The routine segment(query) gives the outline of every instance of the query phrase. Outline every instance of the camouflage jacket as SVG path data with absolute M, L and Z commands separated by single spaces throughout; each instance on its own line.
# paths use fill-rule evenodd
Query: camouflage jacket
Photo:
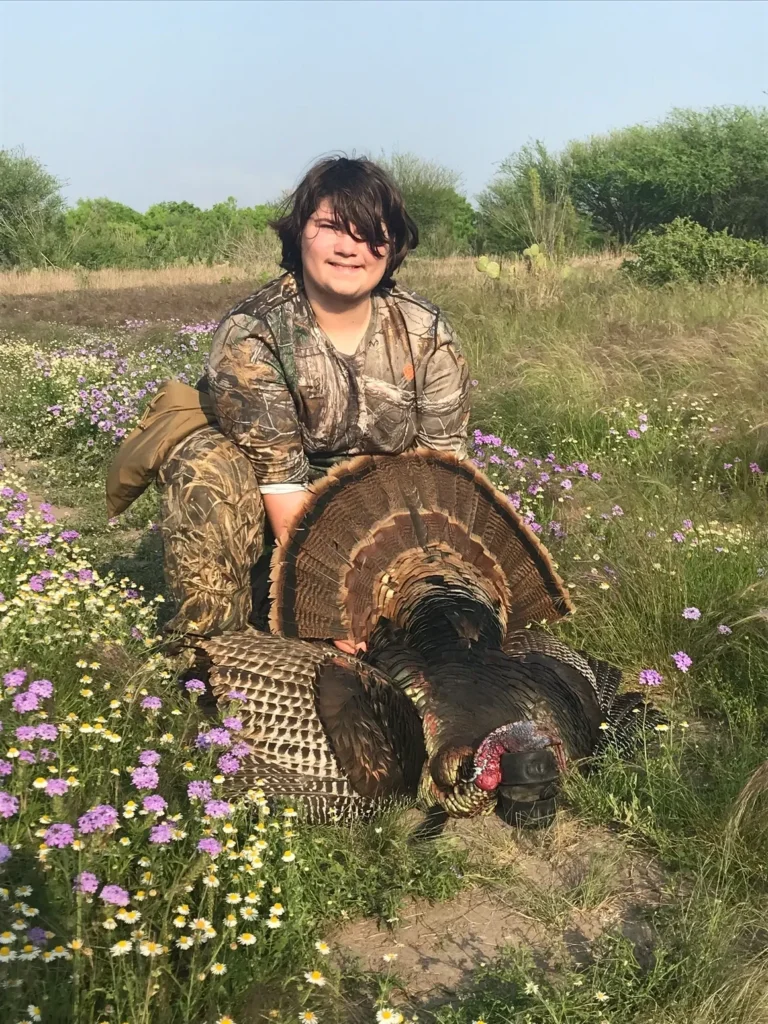
M 466 458 L 466 436 L 469 413 L 469 374 L 452 330 L 437 307 L 398 287 L 377 290 L 372 297 L 374 306 L 369 328 L 353 356 L 339 352 L 319 327 L 305 293 L 295 277 L 287 273 L 245 299 L 222 320 L 214 336 L 207 369 L 209 389 L 220 429 L 249 456 L 261 485 L 303 484 L 310 478 L 310 463 L 320 463 L 334 456 L 367 453 L 399 454 L 407 448 L 419 446 L 454 452 Z

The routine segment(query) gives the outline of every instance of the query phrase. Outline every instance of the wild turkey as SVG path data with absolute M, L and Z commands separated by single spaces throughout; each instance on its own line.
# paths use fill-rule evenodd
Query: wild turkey
M 242 765 L 241 784 L 261 783 L 270 794 L 303 802 L 311 821 L 361 814 L 390 798 L 407 797 L 462 818 L 498 809 L 509 822 L 553 813 L 558 780 L 567 765 L 591 757 L 611 738 L 626 747 L 661 717 L 635 693 L 617 696 L 620 670 L 573 650 L 544 631 L 525 627 L 557 621 L 572 610 L 570 599 L 544 547 L 503 496 L 471 463 L 422 449 L 396 457 L 360 456 L 338 467 L 313 487 L 310 505 L 286 544 L 276 551 L 272 567 L 270 635 L 253 629 L 201 642 L 212 663 L 209 681 L 217 698 L 236 691 L 244 701 L 245 736 L 253 751 Z M 368 643 L 364 658 L 347 656 L 325 640 L 353 638 Z

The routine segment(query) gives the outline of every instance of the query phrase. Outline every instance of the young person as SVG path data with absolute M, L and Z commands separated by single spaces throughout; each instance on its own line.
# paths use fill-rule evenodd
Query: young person
M 173 448 L 159 471 L 166 575 L 178 609 L 167 630 L 208 635 L 246 627 L 252 611 L 251 571 L 265 548 L 265 526 L 280 543 L 306 501 L 308 484 L 335 462 L 362 453 L 398 454 L 414 446 L 438 449 L 465 457 L 469 404 L 468 371 L 452 330 L 437 306 L 397 286 L 392 277 L 409 251 L 418 244 L 418 230 L 406 211 L 398 189 L 382 168 L 365 159 L 331 158 L 314 165 L 288 201 L 282 215 L 273 225 L 282 243 L 282 275 L 237 305 L 222 321 L 214 335 L 206 376 L 215 423 L 195 430 Z M 355 645 L 336 641 L 341 650 L 355 651 Z

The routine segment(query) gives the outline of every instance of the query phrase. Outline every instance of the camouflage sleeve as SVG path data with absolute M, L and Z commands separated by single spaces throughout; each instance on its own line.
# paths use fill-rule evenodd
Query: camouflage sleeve
M 421 391 L 419 395 L 419 421 L 417 427 L 416 444 L 433 449 L 455 452 L 460 458 L 467 458 L 467 431 L 470 412 L 469 403 L 469 371 L 452 328 L 441 316 L 438 322 L 435 344 L 426 361 Z
M 308 463 L 303 447 L 301 430 L 295 405 L 287 385 L 281 364 L 270 346 L 271 336 L 266 326 L 259 320 L 244 314 L 235 314 L 222 321 L 214 336 L 207 371 L 211 397 L 218 422 L 223 433 L 240 447 L 250 459 L 260 485 L 301 484 L 307 480 Z

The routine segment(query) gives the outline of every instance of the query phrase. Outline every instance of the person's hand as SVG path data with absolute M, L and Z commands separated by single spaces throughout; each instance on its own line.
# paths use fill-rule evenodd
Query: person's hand
M 367 652 L 367 645 L 363 642 L 354 644 L 350 642 L 342 640 L 334 640 L 333 643 L 338 649 L 344 653 L 354 656 L 359 652 Z

